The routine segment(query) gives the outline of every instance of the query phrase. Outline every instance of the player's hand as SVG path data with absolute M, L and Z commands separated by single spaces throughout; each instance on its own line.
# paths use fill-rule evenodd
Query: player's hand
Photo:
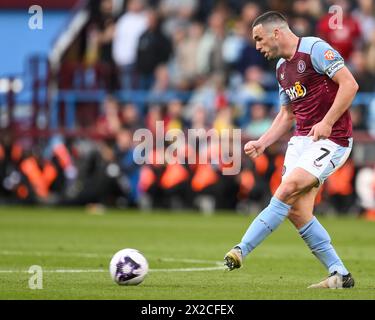
M 313 140 L 314 142 L 319 140 L 322 139 L 328 139 L 331 134 L 332 130 L 332 126 L 322 121 L 313 126 L 307 136 L 313 136 Z
M 251 158 L 255 158 L 259 156 L 264 153 L 265 147 L 258 141 L 250 141 L 245 144 L 244 149 L 245 154 L 247 155 Z

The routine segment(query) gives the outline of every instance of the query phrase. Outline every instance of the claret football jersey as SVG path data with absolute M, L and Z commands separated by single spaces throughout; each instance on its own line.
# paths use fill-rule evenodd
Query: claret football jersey
M 322 120 L 332 105 L 336 96 L 338 90 L 338 86 L 332 79 L 336 72 L 344 66 L 344 61 L 338 52 L 331 47 L 328 43 L 317 37 L 302 37 L 299 40 L 296 52 L 290 61 L 282 58 L 278 61 L 276 69 L 276 74 L 279 86 L 280 101 L 282 105 L 290 105 L 296 118 L 296 126 L 295 135 L 306 136 L 314 125 Z M 347 109 L 334 125 L 329 139 L 338 144 L 345 147 L 349 144 L 348 140 L 352 135 L 352 124 L 349 111 Z

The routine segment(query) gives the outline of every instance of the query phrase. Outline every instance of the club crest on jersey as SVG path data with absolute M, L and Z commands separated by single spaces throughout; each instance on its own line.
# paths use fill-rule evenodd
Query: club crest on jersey
M 307 92 L 306 87 L 302 85 L 298 80 L 297 82 L 295 82 L 294 86 L 291 87 L 286 89 L 285 91 L 288 95 L 291 101 L 292 101 L 305 96 Z
M 306 65 L 304 61 L 303 60 L 299 60 L 297 66 L 297 70 L 299 73 L 303 73 L 305 71 L 306 67 Z
M 330 61 L 334 59 L 335 56 L 333 51 L 329 49 L 330 50 L 327 50 L 324 54 L 324 56 L 326 60 L 330 60 Z
M 284 73 L 281 73 L 280 76 L 280 80 L 284 80 L 285 78 L 285 77 Z

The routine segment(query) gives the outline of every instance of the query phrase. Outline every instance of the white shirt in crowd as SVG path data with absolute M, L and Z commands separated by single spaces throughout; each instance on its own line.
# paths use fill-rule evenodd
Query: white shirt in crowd
M 115 63 L 119 66 L 124 66 L 133 64 L 136 60 L 136 56 L 139 38 L 146 29 L 147 27 L 147 16 L 145 12 L 133 13 L 135 12 L 128 12 L 123 15 L 118 21 L 116 25 L 113 43 L 113 56 Z

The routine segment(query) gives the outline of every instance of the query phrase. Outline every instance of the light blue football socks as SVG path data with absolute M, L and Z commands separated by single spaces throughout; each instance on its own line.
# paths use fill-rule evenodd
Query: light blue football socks
M 272 197 L 270 202 L 268 206 L 255 218 L 247 230 L 242 239 L 240 244 L 235 246 L 241 249 L 243 258 L 247 255 L 256 247 L 273 231 L 284 221 L 287 216 L 291 206 L 286 204 L 275 197 Z
M 338 256 L 336 252 L 331 243 L 331 239 L 328 233 L 314 216 L 313 219 L 300 229 L 299 228 L 299 232 L 301 236 L 313 253 L 328 270 L 330 274 L 335 271 L 342 275 L 346 275 L 349 273 L 341 260 Z
M 272 197 L 269 204 L 253 221 L 245 233 L 240 243 L 235 246 L 241 249 L 243 258 L 256 248 L 261 242 L 285 220 L 291 207 L 275 197 Z M 342 275 L 346 275 L 349 273 L 333 247 L 331 243 L 331 239 L 328 233 L 314 216 L 313 219 L 300 229 L 299 232 L 302 238 L 306 243 L 312 252 L 327 269 L 331 273 L 336 271 Z

